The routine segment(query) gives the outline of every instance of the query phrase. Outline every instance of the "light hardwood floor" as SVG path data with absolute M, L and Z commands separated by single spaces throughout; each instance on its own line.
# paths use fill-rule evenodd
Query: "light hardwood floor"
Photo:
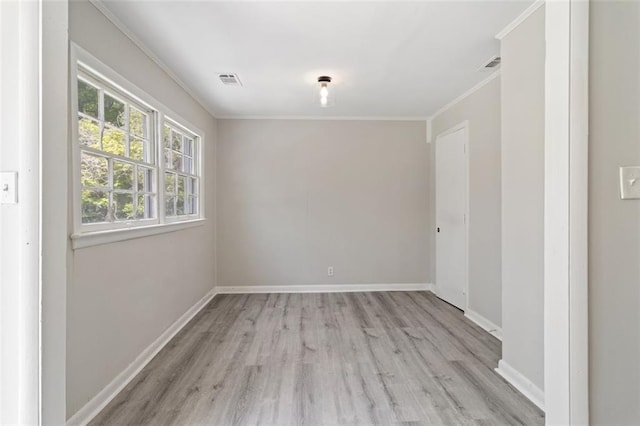
M 493 371 L 500 357 L 501 342 L 464 318 L 463 313 L 428 292 L 381 292 L 373 293 L 289 294 L 217 295 L 90 424 L 97 425 L 167 424 L 250 425 L 355 425 L 383 424 L 466 425 L 544 424 L 544 414 Z

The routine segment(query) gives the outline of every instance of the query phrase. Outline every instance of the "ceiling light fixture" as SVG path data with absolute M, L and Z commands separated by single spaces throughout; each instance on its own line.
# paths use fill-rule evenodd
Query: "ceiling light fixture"
M 329 98 L 330 92 L 328 86 L 331 82 L 332 78 L 328 76 L 320 76 L 317 80 L 320 86 L 319 94 L 320 98 L 320 103 L 321 107 L 325 107 L 329 106 Z

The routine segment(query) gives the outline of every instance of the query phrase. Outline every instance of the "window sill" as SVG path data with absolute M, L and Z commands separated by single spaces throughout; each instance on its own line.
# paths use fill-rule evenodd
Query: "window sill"
M 200 219 L 178 222 L 152 225 L 141 227 L 89 232 L 91 233 L 76 233 L 71 235 L 72 247 L 74 250 L 88 247 L 117 242 L 177 231 L 204 225 L 207 219 L 201 218 Z

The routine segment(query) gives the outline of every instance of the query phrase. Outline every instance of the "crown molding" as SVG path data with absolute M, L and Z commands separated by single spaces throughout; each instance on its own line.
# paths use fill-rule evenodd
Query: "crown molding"
M 195 101 L 214 118 L 217 118 L 216 115 L 197 94 L 172 71 L 163 61 L 114 14 L 102 0 L 88 0 L 95 7 L 130 40 L 151 60 L 159 67 L 191 97 Z
M 493 73 L 483 80 L 459 96 L 436 111 L 428 120 L 432 120 L 441 114 L 454 106 L 480 89 L 493 80 L 500 76 L 501 72 L 499 68 L 498 70 Z
M 497 34 L 495 36 L 496 39 L 501 40 L 512 31 L 516 28 L 523 22 L 539 8 L 545 4 L 545 0 L 537 0 L 526 9 L 517 17 L 503 29 Z

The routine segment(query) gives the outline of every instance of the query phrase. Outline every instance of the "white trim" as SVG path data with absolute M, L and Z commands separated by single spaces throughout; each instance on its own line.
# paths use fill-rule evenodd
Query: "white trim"
M 465 317 L 495 337 L 502 342 L 502 328 L 498 326 L 475 311 L 468 309 L 464 312 Z
M 545 389 L 546 395 L 546 424 L 589 424 L 589 407 L 588 282 L 588 135 L 589 3 L 581 0 L 560 1 L 548 2 L 545 12 L 546 63 L 545 68 L 545 216 L 544 339 Z
M 206 103 L 197 96 L 195 92 L 190 89 L 188 85 L 183 82 L 167 65 L 162 62 L 158 56 L 149 48 L 118 18 L 112 13 L 102 0 L 88 0 L 99 11 L 129 39 L 150 59 L 159 67 L 174 81 L 207 112 L 214 118 L 218 118 L 216 116 Z
M 203 217 L 195 220 L 174 222 L 162 224 L 158 224 L 142 227 L 137 227 L 129 229 L 118 229 L 101 231 L 86 233 L 75 233 L 71 235 L 73 250 L 99 245 L 140 238 L 166 233 L 178 231 L 199 226 L 203 226 L 206 221 Z
M 465 165 L 466 169 L 465 196 L 465 266 L 465 284 L 464 288 L 465 294 L 465 306 L 460 308 L 464 311 L 468 310 L 469 302 L 469 250 L 470 220 L 470 204 L 469 200 L 470 176 L 470 161 L 469 157 L 470 131 L 469 121 L 466 120 L 438 134 L 436 138 L 435 143 L 437 144 L 439 138 L 460 130 L 464 130 L 466 139 L 465 146 Z M 434 147 L 434 161 L 437 161 L 437 151 Z M 437 258 L 437 238 L 436 236 L 435 247 L 435 255 Z M 434 197 L 436 196 L 437 190 L 437 182 L 434 187 Z M 437 295 L 437 281 L 433 286 Z M 437 220 L 437 209 L 435 219 Z M 436 222 L 435 227 L 439 226 Z
M 66 423 L 66 425 L 86 425 L 140 372 L 171 339 L 204 307 L 211 301 L 216 294 L 215 288 L 207 293 L 204 297 L 197 302 L 170 326 L 152 343 L 127 367 L 85 405 L 72 416 Z
M 570 316 L 569 321 L 570 339 L 570 384 L 571 422 L 576 425 L 589 424 L 589 352 L 588 275 L 588 218 L 589 144 L 588 140 L 589 122 L 589 2 L 583 1 L 578 2 L 574 0 L 571 4 L 571 16 L 570 111 L 570 239 L 569 304 Z
M 542 410 L 545 411 L 544 400 L 544 392 L 518 371 L 503 360 L 500 360 L 495 371 L 538 407 Z
M 453 107 L 482 88 L 496 78 L 500 76 L 501 70 L 499 69 L 463 93 L 439 109 L 429 117 L 429 120 L 432 120 L 444 112 Z
M 340 284 L 336 285 L 332 284 L 288 285 L 264 286 L 220 286 L 216 287 L 217 294 L 247 294 L 270 293 L 330 293 L 353 292 L 376 292 L 399 291 L 429 291 L 433 292 L 433 284 L 425 283 L 396 283 L 394 284 Z
M 224 116 L 223 115 L 215 117 L 220 120 L 313 120 L 346 121 L 425 121 L 430 117 L 420 116 L 400 116 L 396 117 L 392 116 L 287 116 L 283 115 L 279 116 L 271 116 L 249 115 L 245 116 L 241 115 Z
M 465 120 L 441 132 L 437 135 L 436 140 L 439 138 L 455 132 L 459 130 L 464 129 L 468 130 L 469 124 L 469 120 Z
M 539 8 L 545 4 L 545 0 L 537 0 L 526 9 L 503 29 L 498 33 L 495 36 L 496 39 L 501 40 L 512 31 L 516 28 L 522 23 Z
M 17 110 L 18 156 L 18 200 L 19 220 L 14 224 L 19 230 L 19 236 L 9 245 L 17 251 L 16 281 L 13 285 L 18 287 L 17 297 L 11 300 L 17 304 L 17 313 L 13 327 L 17 328 L 16 350 L 19 361 L 13 366 L 17 371 L 15 388 L 10 390 L 3 387 L 1 391 L 18 391 L 17 407 L 2 407 L 11 412 L 15 410 L 17 424 L 42 424 L 41 378 L 41 301 L 42 267 L 40 254 L 42 229 L 41 206 L 41 129 L 41 82 L 40 78 L 42 41 L 40 32 L 42 23 L 41 1 L 18 2 L 17 9 L 11 9 L 11 16 L 17 20 L 17 35 L 18 55 L 17 93 L 19 97 L 14 105 Z M 7 281 L 5 289 L 10 286 Z

